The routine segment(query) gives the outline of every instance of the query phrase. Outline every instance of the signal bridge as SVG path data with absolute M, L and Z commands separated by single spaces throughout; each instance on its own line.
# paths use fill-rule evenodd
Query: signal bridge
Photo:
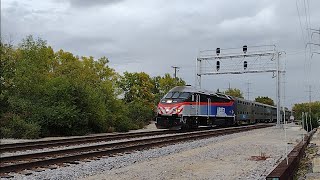
M 198 58 L 197 56 L 196 70 L 197 68 L 196 77 L 196 86 L 201 88 L 201 76 L 206 75 L 237 74 L 254 73 L 265 73 L 272 72 L 277 81 L 276 93 L 277 99 L 277 124 L 279 125 L 281 121 L 280 110 L 281 105 L 280 98 L 280 73 L 284 73 L 286 72 L 280 69 L 280 57 L 282 54 L 282 52 L 277 51 L 275 45 L 253 46 L 248 47 L 247 45 L 244 45 L 241 52 L 241 48 L 230 48 L 226 49 L 216 48 L 216 50 L 208 50 L 200 51 Z

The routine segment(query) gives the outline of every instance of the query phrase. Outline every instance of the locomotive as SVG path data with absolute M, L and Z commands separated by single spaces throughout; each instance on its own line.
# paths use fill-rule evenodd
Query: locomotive
M 216 93 L 200 89 L 188 85 L 186 86 L 177 86 L 170 90 L 160 101 L 157 108 L 156 127 L 160 129 L 183 129 L 196 128 L 200 126 L 228 126 L 244 124 L 251 124 L 261 122 L 275 122 L 277 118 L 276 111 L 276 107 L 256 102 L 234 97 L 220 93 Z M 289 119 L 290 112 L 286 110 L 286 119 Z

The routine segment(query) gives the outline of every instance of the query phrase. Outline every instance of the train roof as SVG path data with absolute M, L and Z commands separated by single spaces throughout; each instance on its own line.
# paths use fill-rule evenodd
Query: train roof
M 248 102 L 263 106 L 275 108 L 275 106 L 270 105 L 261 103 L 259 102 L 254 101 L 250 100 L 242 99 L 243 98 L 234 97 L 234 99 L 239 101 Z
M 188 86 L 188 85 L 186 86 L 177 86 L 171 89 L 169 92 L 183 92 L 198 93 L 203 94 L 216 96 L 221 98 L 232 99 L 234 99 L 231 96 L 220 93 L 215 93 L 215 92 L 202 89 L 197 88 L 192 86 Z
M 196 88 L 192 86 L 177 86 L 173 88 L 168 92 L 184 92 L 199 93 L 206 94 L 211 95 L 209 94 L 214 94 L 216 93 L 205 90 Z
M 248 102 L 252 103 L 269 107 L 275 108 L 275 106 L 273 106 L 266 104 L 261 103 L 249 100 L 247 100 L 240 98 L 227 95 L 222 93 L 218 93 L 211 91 L 206 90 L 197 88 L 189 85 L 185 85 L 187 86 L 177 86 L 171 89 L 169 92 L 183 92 L 198 93 L 202 94 L 211 95 L 217 96 L 221 98 L 225 98 L 235 100 L 241 101 Z

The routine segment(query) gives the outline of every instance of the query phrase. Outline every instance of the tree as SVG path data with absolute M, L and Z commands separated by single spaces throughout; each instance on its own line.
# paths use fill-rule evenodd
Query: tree
M 127 103 L 134 102 L 132 101 L 137 101 L 145 103 L 151 106 L 152 108 L 154 97 L 154 93 L 153 95 L 152 91 L 154 87 L 153 83 L 149 75 L 143 72 L 138 73 L 136 72 L 134 73 L 124 72 L 124 74 L 121 78 L 120 76 L 119 87 L 123 90 L 124 94 L 124 101 Z
M 266 96 L 265 97 L 261 96 L 259 96 L 255 98 L 255 101 L 260 103 L 267 104 L 273 106 L 275 105 L 273 100 L 270 98 Z
M 167 72 L 163 77 L 159 76 L 153 77 L 152 80 L 154 85 L 153 92 L 154 96 L 155 94 L 155 104 L 157 104 L 162 97 L 170 90 L 176 86 L 183 86 L 186 84 L 185 81 L 180 78 L 176 78 L 176 79 L 169 74 Z
M 309 107 L 311 110 L 311 114 L 317 118 L 319 118 L 320 116 L 320 101 L 314 101 L 316 102 L 306 103 L 300 103 L 294 104 L 293 108 L 292 109 L 293 113 L 294 112 L 295 119 L 301 119 L 302 113 L 303 112 L 309 112 Z
M 0 119 L 6 111 L 8 111 L 9 106 L 8 99 L 8 94 L 13 85 L 14 74 L 15 68 L 14 70 L 16 55 L 16 53 L 12 45 L 0 42 L 0 70 Z
M 1 46 L 1 57 L 1 65 L 5 65 L 1 69 L 1 85 L 5 85 L 5 91 L 1 91 L 1 104 L 4 104 L 6 108 L 1 108 L 1 136 L 12 136 L 17 134 L 15 129 L 22 129 L 33 137 L 42 136 L 75 135 L 80 135 L 95 132 L 95 133 L 106 132 L 109 127 L 113 125 L 121 112 L 119 106 L 121 104 L 117 98 L 116 84 L 115 82 L 118 77 L 114 70 L 108 67 L 108 59 L 104 57 L 96 60 L 92 57 L 78 57 L 69 52 L 60 51 L 56 52 L 42 39 L 35 40 L 32 36 L 28 36 L 16 49 L 10 46 Z M 21 133 L 21 137 L 27 137 L 28 135 Z
M 230 88 L 223 93 L 234 97 L 243 98 L 243 94 L 240 89 L 234 88 Z
M 113 69 L 109 67 L 109 61 L 105 56 L 98 59 L 93 57 L 77 56 L 63 50 L 55 51 L 42 39 L 35 39 L 31 36 L 27 36 L 18 46 L 1 43 L 0 50 L 1 59 L 0 68 L 0 137 L 33 138 L 49 136 L 78 135 L 111 131 L 125 131 L 143 127 L 154 115 L 156 103 L 167 91 L 175 86 L 186 84 L 182 79 L 174 79 L 168 74 L 151 78 L 147 73 L 133 73 L 125 72 L 122 77 Z M 122 94 L 124 98 L 120 98 Z

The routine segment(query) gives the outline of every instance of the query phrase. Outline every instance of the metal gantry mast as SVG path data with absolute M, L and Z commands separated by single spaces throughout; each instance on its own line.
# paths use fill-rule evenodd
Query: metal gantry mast
M 286 72 L 281 70 L 280 65 L 280 58 L 281 52 L 277 51 L 275 45 L 253 46 L 249 47 L 245 45 L 242 48 L 242 52 L 238 53 L 240 48 L 234 48 L 224 49 L 216 48 L 216 50 L 208 50 L 200 51 L 196 64 L 196 86 L 201 88 L 201 76 L 206 75 L 237 74 L 256 73 L 263 73 L 272 72 L 277 78 L 276 86 L 277 106 L 277 124 L 279 127 L 281 120 L 280 109 L 281 107 L 280 92 L 280 74 Z

